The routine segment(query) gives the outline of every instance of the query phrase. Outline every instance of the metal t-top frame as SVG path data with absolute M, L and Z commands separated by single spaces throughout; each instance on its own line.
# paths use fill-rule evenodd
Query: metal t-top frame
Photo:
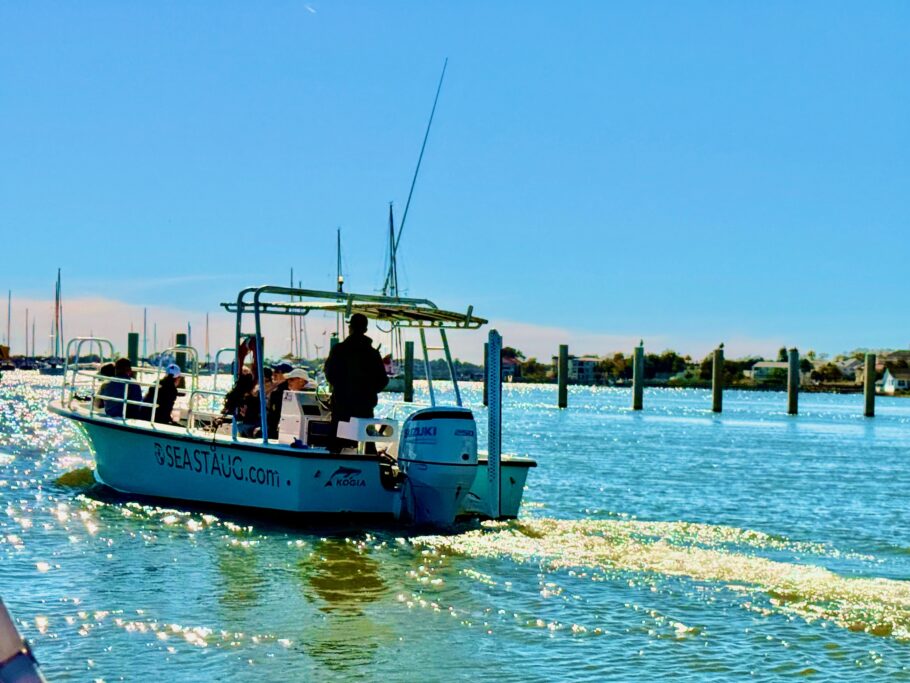
M 343 313 L 346 318 L 358 312 L 370 319 L 385 321 L 401 327 L 419 328 L 424 360 L 424 368 L 432 406 L 436 405 L 435 395 L 429 361 L 429 350 L 440 350 L 444 352 L 457 403 L 461 407 L 462 401 L 445 329 L 478 329 L 488 321 L 473 315 L 473 306 L 463 313 L 440 310 L 431 300 L 304 289 L 270 285 L 246 288 L 240 291 L 235 302 L 226 302 L 221 304 L 224 309 L 235 314 L 235 349 L 239 350 L 242 338 L 253 336 L 256 344 L 257 383 L 260 388 L 265 386 L 261 319 L 263 315 L 281 315 L 304 316 L 313 311 Z M 262 444 L 268 444 L 267 409 L 267 398 L 264 391 L 259 391 Z M 428 327 L 438 329 L 442 343 L 440 347 L 428 347 L 425 331 Z M 252 314 L 255 328 L 254 335 L 243 332 L 243 314 Z M 239 363 L 235 363 L 234 380 L 238 380 L 242 369 Z M 235 418 L 232 426 L 233 438 L 237 436 L 237 423 Z M 284 301 L 272 297 L 290 297 L 298 300 Z

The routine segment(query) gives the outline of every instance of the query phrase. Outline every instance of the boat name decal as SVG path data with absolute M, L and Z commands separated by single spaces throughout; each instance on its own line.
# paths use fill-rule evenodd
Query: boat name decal
M 190 471 L 196 473 L 233 479 L 254 484 L 276 487 L 281 487 L 281 477 L 278 470 L 251 465 L 245 467 L 242 456 L 226 454 L 213 448 L 192 448 L 177 444 L 164 444 L 154 441 L 154 453 L 156 461 L 159 466 Z
M 324 487 L 365 487 L 366 483 L 364 479 L 358 477 L 362 474 L 362 470 L 340 466 L 329 478 Z

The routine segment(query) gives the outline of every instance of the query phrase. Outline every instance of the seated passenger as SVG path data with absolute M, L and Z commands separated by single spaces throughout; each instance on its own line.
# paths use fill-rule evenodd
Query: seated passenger
M 100 397 L 110 382 L 104 381 L 100 386 L 93 403 L 95 409 L 100 410 L 104 409 L 104 400 Z M 99 370 L 97 374 L 100 377 L 110 378 L 114 376 L 115 372 L 115 368 L 113 363 L 105 363 Z
M 234 386 L 225 397 L 224 406 L 222 410 L 222 415 L 232 415 L 237 423 L 237 431 L 240 436 L 249 437 L 255 436 L 256 428 L 261 426 L 258 395 L 254 395 L 255 381 L 252 374 L 248 368 L 244 367 L 241 371 L 240 376 Z
M 276 364 L 272 365 L 272 388 L 273 388 L 285 382 L 287 374 L 293 371 L 295 369 L 289 362 L 283 361 Z M 271 391 L 266 394 L 270 395 Z
M 141 417 L 141 405 L 126 404 L 123 399 L 138 403 L 142 401 L 142 394 L 140 386 L 131 380 L 133 375 L 131 364 L 128 358 L 119 358 L 114 365 L 115 370 L 114 379 L 123 381 L 111 381 L 106 384 L 99 393 L 104 399 L 104 410 L 106 415 L 112 417 L 121 417 L 125 414 L 127 418 L 133 419 Z
M 181 376 L 181 372 L 179 366 L 173 363 L 167 367 L 165 376 L 159 382 L 157 394 L 157 405 L 152 416 L 152 406 L 143 407 L 149 416 L 153 417 L 153 422 L 173 425 L 177 423 L 172 420 L 172 413 L 178 394 L 178 381 Z M 155 401 L 155 387 L 150 387 L 142 401 L 150 404 Z
M 315 387 L 305 370 L 298 368 L 287 373 L 283 382 L 277 384 L 268 397 L 267 410 L 267 421 L 270 439 L 277 439 L 282 406 L 285 391 L 301 391 Z

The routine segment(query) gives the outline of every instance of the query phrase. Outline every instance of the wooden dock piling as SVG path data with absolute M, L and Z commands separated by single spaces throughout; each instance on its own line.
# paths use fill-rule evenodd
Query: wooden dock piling
M 414 398 L 413 386 L 414 372 L 414 341 L 406 341 L 404 355 L 404 379 L 403 400 L 406 402 L 413 402 Z
M 558 408 L 567 408 L 567 393 L 568 371 L 568 345 L 563 344 L 559 346 L 557 375 L 558 389 Z
M 713 352 L 712 375 L 712 411 L 718 413 L 722 413 L 723 393 L 724 363 L 724 357 L 723 344 L 722 344 Z
M 128 335 L 127 352 L 127 356 L 132 366 L 136 366 L 138 363 L 138 356 L 139 334 L 134 332 L 129 332 Z
M 642 340 L 638 346 L 633 349 L 633 376 L 632 399 L 632 410 L 643 410 L 643 404 L 644 363 L 644 348 Z
M 876 359 L 876 354 L 867 353 L 865 356 L 864 369 L 864 394 L 865 402 L 864 417 L 874 417 L 875 409 Z
M 788 397 L 788 414 L 793 415 L 798 414 L 798 394 L 800 382 L 800 369 L 799 352 L 795 347 L 788 350 L 788 360 L 789 364 L 788 371 L 787 391 Z
M 182 352 L 175 353 L 175 362 L 183 373 L 187 370 L 186 353 Z M 176 346 L 187 346 L 187 335 L 184 333 L 177 333 L 175 336 L 175 342 Z

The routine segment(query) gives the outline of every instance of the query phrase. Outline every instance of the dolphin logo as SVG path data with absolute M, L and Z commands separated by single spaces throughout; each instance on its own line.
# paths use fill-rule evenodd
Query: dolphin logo
M 331 487 L 334 485 L 349 485 L 353 483 L 352 478 L 361 474 L 363 470 L 340 466 L 329 478 L 324 487 Z

